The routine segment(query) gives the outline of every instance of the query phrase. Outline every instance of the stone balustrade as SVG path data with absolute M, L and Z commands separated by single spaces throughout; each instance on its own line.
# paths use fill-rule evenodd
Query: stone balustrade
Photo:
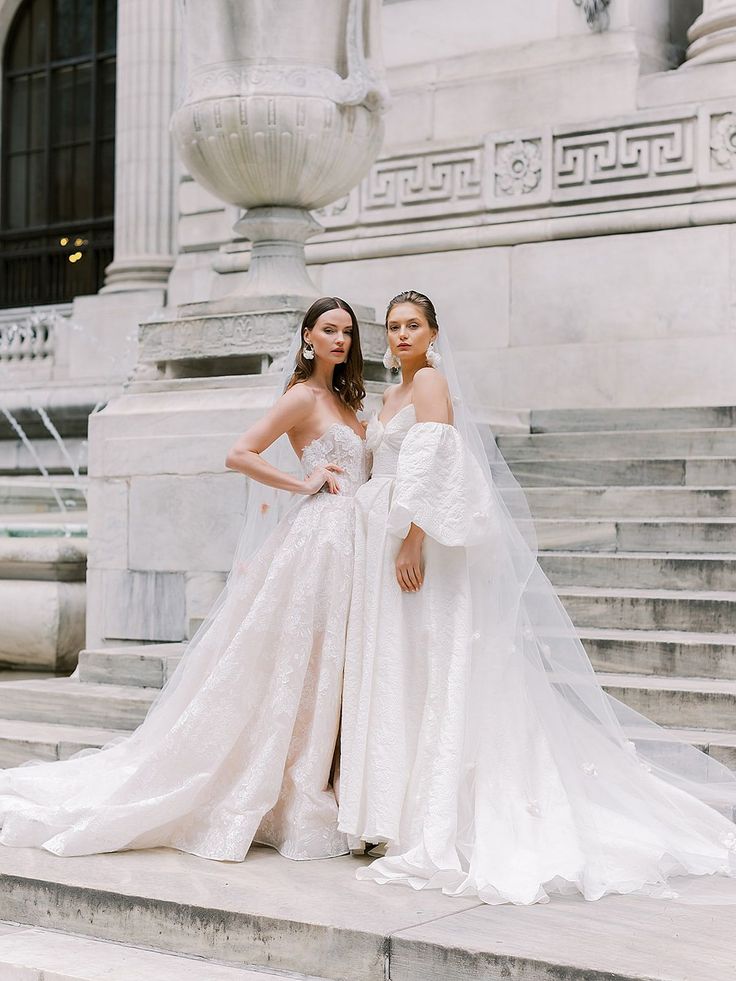
M 36 317 L 29 317 L 25 321 L 0 323 L 0 366 L 34 363 L 53 359 L 56 337 L 54 318 Z

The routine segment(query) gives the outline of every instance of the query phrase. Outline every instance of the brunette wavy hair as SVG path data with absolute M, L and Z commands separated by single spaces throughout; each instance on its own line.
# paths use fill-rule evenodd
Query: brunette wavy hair
M 352 322 L 353 333 L 347 359 L 344 363 L 335 366 L 333 377 L 333 389 L 346 405 L 356 411 L 361 409 L 366 395 L 363 378 L 363 362 L 358 321 L 352 308 L 346 301 L 338 297 L 321 297 L 312 304 L 305 314 L 300 330 L 301 343 L 297 353 L 295 369 L 285 389 L 290 389 L 293 385 L 308 379 L 314 371 L 314 360 L 304 359 L 305 339 L 305 332 L 311 330 L 322 315 L 332 310 L 341 309 L 348 313 Z

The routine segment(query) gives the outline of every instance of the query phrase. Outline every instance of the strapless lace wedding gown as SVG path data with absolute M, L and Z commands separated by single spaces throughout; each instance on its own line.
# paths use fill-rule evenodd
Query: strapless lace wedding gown
M 40 846 L 58 855 L 78 855 L 164 845 L 212 859 L 242 861 L 254 840 L 272 846 L 291 859 L 322 858 L 346 853 L 346 838 L 337 830 L 337 807 L 330 779 L 339 727 L 346 624 L 352 584 L 355 492 L 367 477 L 365 443 L 350 427 L 338 423 L 304 449 L 301 466 L 306 475 L 325 462 L 340 465 L 340 496 L 322 492 L 297 500 L 242 574 L 203 640 L 204 649 L 186 665 L 185 676 L 171 695 L 132 735 L 108 747 L 61 762 L 27 764 L 0 772 L 0 844 Z
M 524 674 L 523 660 L 489 641 L 488 658 L 472 658 L 481 637 L 474 623 L 474 588 L 491 623 L 505 616 L 502 583 L 494 582 L 493 561 L 472 562 L 472 547 L 493 555 L 495 517 L 488 486 L 454 426 L 417 422 L 410 404 L 383 426 L 375 417 L 368 426 L 368 446 L 374 452 L 373 473 L 356 497 L 356 558 L 345 667 L 339 828 L 351 837 L 388 842 L 387 855 L 358 870 L 358 877 L 441 889 L 452 895 L 476 896 L 489 903 L 535 903 L 554 893 L 579 893 L 592 900 L 609 893 L 649 892 L 661 895 L 670 876 L 719 872 L 736 874 L 736 836 L 733 823 L 705 803 L 658 778 L 630 746 L 607 739 L 589 717 L 563 701 L 541 672 Z M 424 529 L 425 582 L 417 594 L 400 591 L 393 562 L 412 521 Z M 591 669 L 588 684 L 598 685 Z

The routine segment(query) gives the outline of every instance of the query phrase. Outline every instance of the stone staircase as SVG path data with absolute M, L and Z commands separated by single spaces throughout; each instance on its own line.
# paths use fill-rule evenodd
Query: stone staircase
M 530 413 L 530 433 L 502 435 L 498 441 L 514 472 L 525 486 L 538 529 L 541 561 L 571 615 L 606 688 L 641 712 L 736 768 L 736 409 L 698 409 L 555 411 Z M 47 759 L 64 758 L 83 746 L 96 746 L 139 725 L 152 699 L 180 658 L 181 644 L 151 644 L 82 651 L 75 677 L 50 679 L 29 678 L 0 684 L 0 765 L 12 765 L 32 756 Z
M 65 859 L 34 849 L 0 848 L 0 881 L 5 899 L 0 927 L 0 978 L 78 981 L 148 977 L 265 981 L 269 977 L 358 981 L 494 978 L 507 975 L 530 981 L 609 979 L 613 981 L 728 981 L 736 961 L 732 907 L 675 906 L 667 901 L 613 897 L 596 904 L 569 897 L 535 908 L 492 907 L 426 890 L 418 894 L 354 880 L 357 859 L 349 856 L 327 862 L 291 863 L 269 849 L 253 848 L 244 863 L 214 863 L 165 849 Z M 594 413 L 531 413 L 531 433 L 500 436 L 501 447 L 527 490 L 539 531 L 541 563 L 557 586 L 606 688 L 682 737 L 736 766 L 736 431 L 732 409 Z M 0 765 L 15 765 L 29 758 L 58 759 L 135 729 L 180 658 L 182 644 L 151 644 L 82 651 L 74 677 L 0 681 Z M 54 522 L 37 512 L 35 522 L 49 528 Z
M 730 407 L 680 409 L 532 411 L 529 435 L 503 435 L 498 442 L 515 474 L 525 487 L 538 531 L 541 562 L 572 618 L 605 687 L 618 698 L 729 765 L 736 768 L 736 410 Z

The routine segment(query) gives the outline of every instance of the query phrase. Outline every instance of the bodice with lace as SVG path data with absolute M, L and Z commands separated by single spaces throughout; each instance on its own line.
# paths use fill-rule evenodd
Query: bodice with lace
M 301 458 L 301 466 L 305 476 L 311 474 L 316 467 L 331 463 L 340 466 L 343 472 L 336 475 L 342 496 L 352 497 L 367 478 L 366 442 L 348 425 L 343 423 L 334 423 L 319 437 L 311 442 L 304 448 Z M 321 490 L 326 491 L 326 484 Z

